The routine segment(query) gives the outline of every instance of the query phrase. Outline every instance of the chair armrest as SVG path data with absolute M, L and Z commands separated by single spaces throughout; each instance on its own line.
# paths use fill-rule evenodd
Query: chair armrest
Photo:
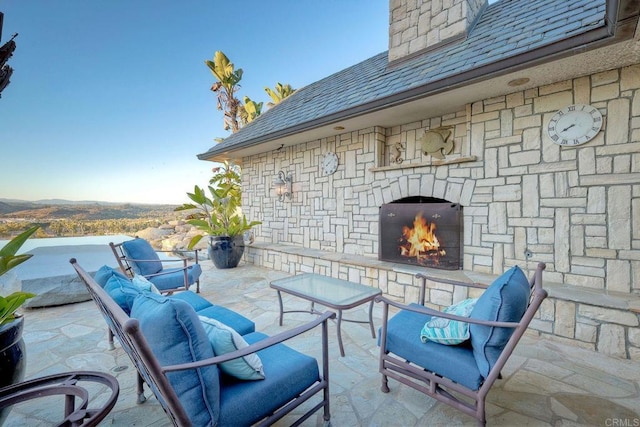
M 499 327 L 516 328 L 520 324 L 516 322 L 501 322 L 476 319 L 446 313 L 423 306 L 411 306 L 399 303 L 382 296 L 375 297 L 375 302 L 381 302 L 386 305 L 395 307 L 404 310 L 447 319 L 452 320 L 481 325 Z M 386 322 L 381 327 L 386 328 Z
M 166 366 L 162 367 L 163 373 L 203 367 L 218 364 L 254 353 L 263 349 L 285 341 L 310 330 L 321 324 L 326 325 L 323 329 L 323 342 L 326 342 L 327 326 L 328 319 L 332 319 L 336 317 L 335 313 L 330 311 L 326 311 L 316 319 L 305 324 L 280 333 L 262 340 L 242 349 L 211 358 L 205 359 L 200 361 L 183 364 Z

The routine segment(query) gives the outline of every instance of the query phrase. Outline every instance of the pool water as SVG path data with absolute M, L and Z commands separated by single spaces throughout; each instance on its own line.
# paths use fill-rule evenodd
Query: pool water
M 43 238 L 29 238 L 20 249 L 18 253 L 24 253 L 39 247 L 68 246 L 97 245 L 107 245 L 111 242 L 118 243 L 134 238 L 126 235 L 108 235 L 106 236 L 91 236 L 69 237 Z M 0 240 L 0 247 L 3 247 L 9 240 Z

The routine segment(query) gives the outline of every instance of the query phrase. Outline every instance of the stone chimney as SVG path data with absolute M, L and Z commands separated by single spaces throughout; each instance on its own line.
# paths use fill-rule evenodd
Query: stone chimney
M 389 51 L 389 62 L 409 57 L 427 49 L 434 49 L 441 45 L 464 39 L 467 33 L 486 4 L 488 4 L 488 0 L 390 0 Z

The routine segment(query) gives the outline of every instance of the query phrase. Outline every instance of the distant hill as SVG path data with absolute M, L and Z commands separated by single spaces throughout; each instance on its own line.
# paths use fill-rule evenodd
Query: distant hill
M 64 219 L 89 220 L 112 219 L 162 218 L 173 214 L 176 205 L 149 205 L 145 204 L 117 203 L 84 201 L 78 202 L 55 199 L 51 200 L 27 201 L 4 199 L 0 199 L 0 219 L 29 219 L 33 220 Z

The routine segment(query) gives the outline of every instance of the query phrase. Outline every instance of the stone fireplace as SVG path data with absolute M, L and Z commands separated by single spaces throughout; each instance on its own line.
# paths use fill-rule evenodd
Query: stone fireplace
M 449 270 L 455 270 L 462 269 L 463 238 L 462 205 L 441 199 L 429 197 L 408 197 L 380 206 L 379 229 L 379 260 Z

